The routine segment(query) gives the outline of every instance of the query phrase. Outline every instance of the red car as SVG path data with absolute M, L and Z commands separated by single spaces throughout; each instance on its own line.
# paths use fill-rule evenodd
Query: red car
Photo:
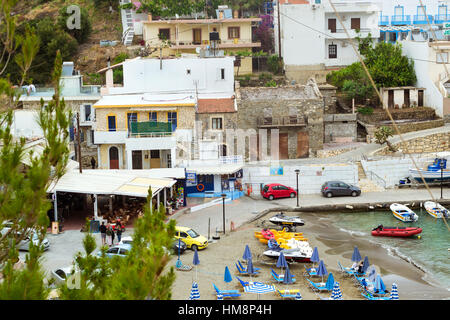
M 275 198 L 280 198 L 289 197 L 294 198 L 297 194 L 297 192 L 292 188 L 276 183 L 271 183 L 273 184 L 269 184 L 265 185 L 261 192 L 262 196 L 267 199 L 272 200 Z

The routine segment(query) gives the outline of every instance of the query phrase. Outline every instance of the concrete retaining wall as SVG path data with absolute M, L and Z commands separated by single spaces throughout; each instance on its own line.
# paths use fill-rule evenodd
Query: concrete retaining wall
M 256 195 L 260 194 L 260 186 L 271 183 L 280 183 L 296 189 L 296 169 L 300 169 L 299 180 L 299 190 L 300 194 L 309 194 L 320 193 L 321 185 L 327 181 L 334 180 L 339 180 L 347 183 L 354 184 L 358 184 L 358 170 L 357 165 L 351 164 L 329 164 L 325 165 L 283 166 L 283 175 L 270 175 L 270 167 L 245 167 L 243 171 L 243 184 L 251 184 L 252 188 L 252 194 Z

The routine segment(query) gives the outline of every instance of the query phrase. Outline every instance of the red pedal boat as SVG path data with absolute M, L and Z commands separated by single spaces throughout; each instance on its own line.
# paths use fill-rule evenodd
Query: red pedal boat
M 379 236 L 400 237 L 409 237 L 414 235 L 419 234 L 422 232 L 422 228 L 414 227 L 384 227 L 383 225 L 379 225 L 378 227 L 372 230 L 371 234 L 374 236 Z
M 269 240 L 273 238 L 274 238 L 274 236 L 273 232 L 268 229 L 263 229 L 261 232 L 262 236 L 266 239 Z

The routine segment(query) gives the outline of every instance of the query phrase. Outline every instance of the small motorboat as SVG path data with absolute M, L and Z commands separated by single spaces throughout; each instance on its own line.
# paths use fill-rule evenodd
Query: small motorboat
M 424 204 L 424 206 L 426 210 L 429 214 L 435 218 L 444 218 L 442 217 L 448 218 L 450 214 L 448 210 L 444 207 L 438 203 L 430 201 L 426 201 Z
M 278 259 L 280 255 L 280 252 L 283 252 L 285 259 L 289 261 L 300 262 L 310 262 L 310 259 L 312 255 L 313 251 L 311 248 L 312 247 L 304 248 L 282 249 L 281 247 L 275 247 L 277 248 L 272 247 L 262 253 L 266 256 L 273 259 Z
M 419 234 L 422 232 L 422 228 L 414 227 L 384 227 L 383 225 L 379 225 L 379 226 L 373 229 L 371 233 L 374 236 L 379 236 L 400 237 L 409 237 L 414 235 Z
M 413 211 L 406 206 L 401 204 L 395 203 L 394 203 L 390 205 L 390 208 L 394 216 L 395 217 L 400 220 L 404 222 L 414 222 L 418 220 L 418 215 Z
M 421 183 L 423 182 L 422 177 L 427 182 L 433 182 L 450 181 L 450 171 L 447 167 L 447 160 L 450 156 L 450 152 L 438 152 L 432 164 L 428 165 L 426 169 L 420 169 L 412 168 L 408 170 L 412 178 L 416 180 L 417 182 Z
M 285 215 L 282 211 L 269 219 L 271 223 L 285 227 L 290 227 L 303 226 L 305 222 L 301 219 L 297 217 L 289 216 Z

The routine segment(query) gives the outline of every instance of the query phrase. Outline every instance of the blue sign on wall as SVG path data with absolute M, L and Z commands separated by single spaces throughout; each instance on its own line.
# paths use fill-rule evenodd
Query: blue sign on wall
M 192 186 L 196 186 L 197 184 L 197 176 L 195 172 L 186 172 L 186 185 L 187 187 Z

